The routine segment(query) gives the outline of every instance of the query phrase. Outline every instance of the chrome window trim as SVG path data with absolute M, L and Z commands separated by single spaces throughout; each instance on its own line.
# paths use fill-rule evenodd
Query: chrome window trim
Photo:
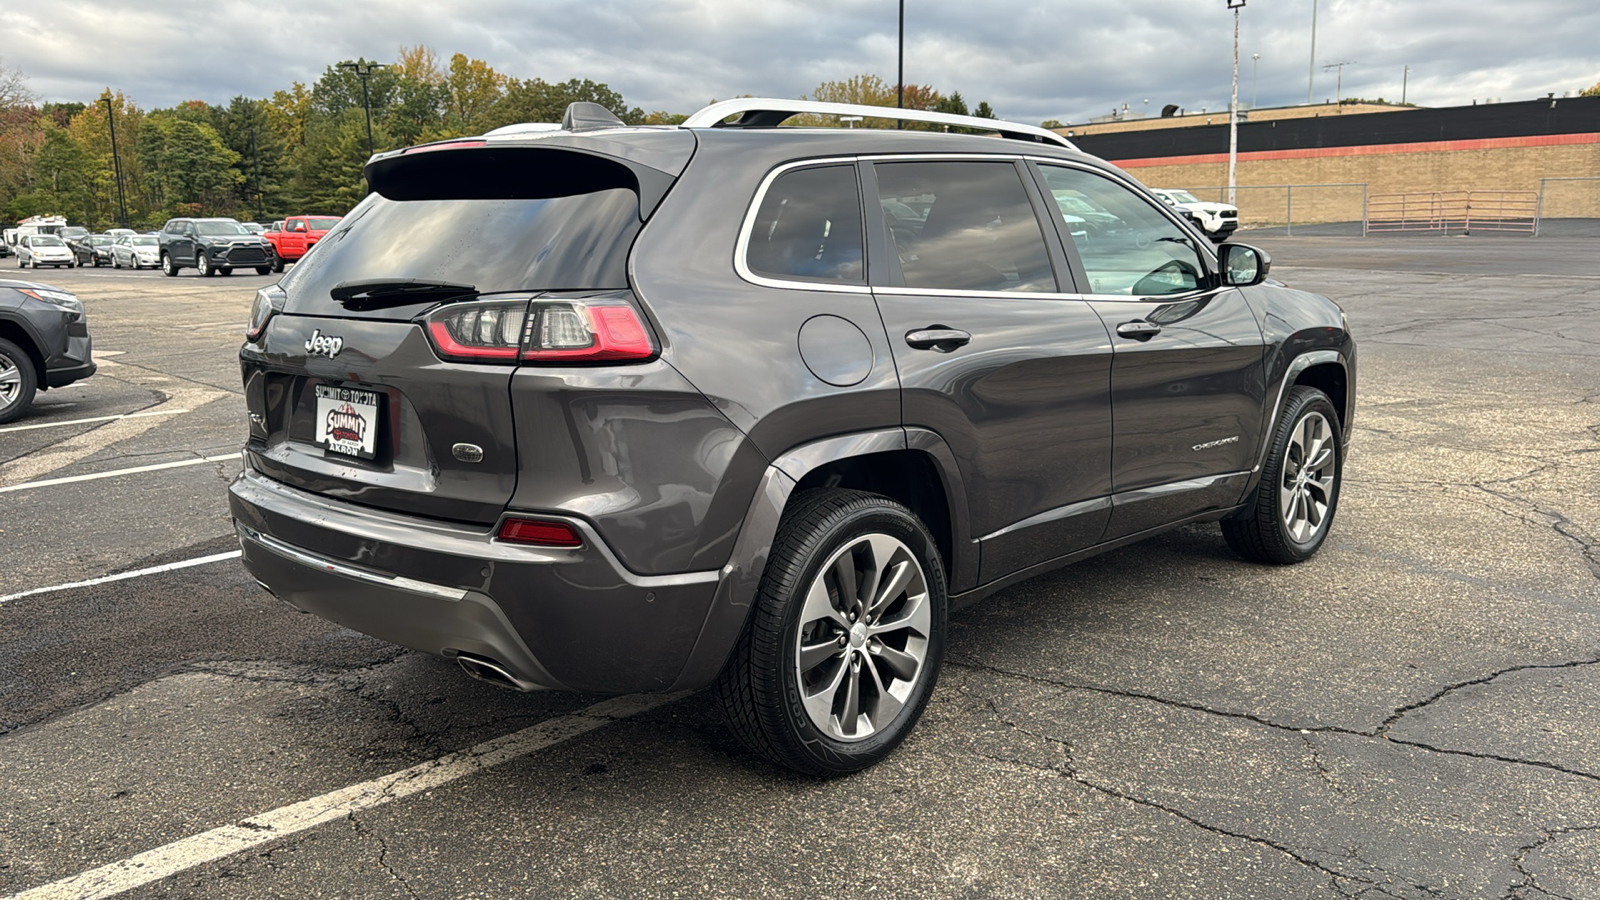
M 870 294 L 872 289 L 867 283 L 857 284 L 842 283 L 836 284 L 775 278 L 756 274 L 749 267 L 746 259 L 750 239 L 759 210 L 771 186 L 780 176 L 796 169 L 834 165 L 856 165 L 856 157 L 826 157 L 785 163 L 773 169 L 765 176 L 748 208 L 737 237 L 733 267 L 741 279 L 759 286 L 791 290 L 806 290 L 833 293 L 851 293 Z M 865 217 L 863 212 L 863 283 L 866 279 L 866 248 Z

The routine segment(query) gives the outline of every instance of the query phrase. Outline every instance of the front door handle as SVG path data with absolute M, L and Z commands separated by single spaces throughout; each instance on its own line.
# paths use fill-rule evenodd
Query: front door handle
M 924 329 L 908 332 L 905 336 L 906 343 L 912 348 L 922 350 L 931 349 L 940 352 L 948 353 L 968 343 L 972 336 L 968 332 L 936 324 Z
M 1119 336 L 1143 341 L 1149 339 L 1160 332 L 1162 328 L 1159 324 L 1142 320 L 1136 320 L 1117 325 L 1116 331 Z

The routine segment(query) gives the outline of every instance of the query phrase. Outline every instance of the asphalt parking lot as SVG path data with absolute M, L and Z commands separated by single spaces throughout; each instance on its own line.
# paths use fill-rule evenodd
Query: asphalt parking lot
M 855 777 L 814 783 L 766 767 L 723 730 L 707 697 L 629 698 L 510 693 L 465 678 L 448 662 L 399 649 L 296 613 L 261 592 L 238 565 L 224 497 L 246 426 L 234 350 L 259 276 L 201 277 L 75 269 L 38 275 L 84 298 L 102 370 L 88 381 L 40 395 L 34 413 L 0 433 L 0 897 L 728 897 L 1573 898 L 1600 897 L 1600 266 L 1596 239 L 1268 237 L 1277 278 L 1339 299 L 1361 344 L 1357 431 L 1338 520 L 1323 553 L 1304 565 L 1271 569 L 1238 561 L 1213 526 L 1186 528 L 1014 587 L 953 618 L 949 660 L 924 721 L 889 761 Z M 176 563 L 183 567 L 81 586 L 38 590 Z

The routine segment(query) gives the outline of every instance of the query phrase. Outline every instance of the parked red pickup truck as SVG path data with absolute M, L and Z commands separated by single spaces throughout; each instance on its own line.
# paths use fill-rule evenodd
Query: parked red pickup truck
M 273 247 L 275 254 L 273 270 L 281 272 L 285 264 L 296 262 L 319 240 L 341 221 L 340 217 L 312 216 L 297 216 L 274 222 L 262 235 Z

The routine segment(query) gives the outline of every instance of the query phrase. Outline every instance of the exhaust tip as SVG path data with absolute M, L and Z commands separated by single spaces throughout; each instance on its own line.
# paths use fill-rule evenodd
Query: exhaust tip
M 528 692 L 544 690 L 543 686 L 514 675 L 510 670 L 495 660 L 477 655 L 458 652 L 454 655 L 458 665 L 465 673 L 475 679 L 504 688 L 521 692 Z

